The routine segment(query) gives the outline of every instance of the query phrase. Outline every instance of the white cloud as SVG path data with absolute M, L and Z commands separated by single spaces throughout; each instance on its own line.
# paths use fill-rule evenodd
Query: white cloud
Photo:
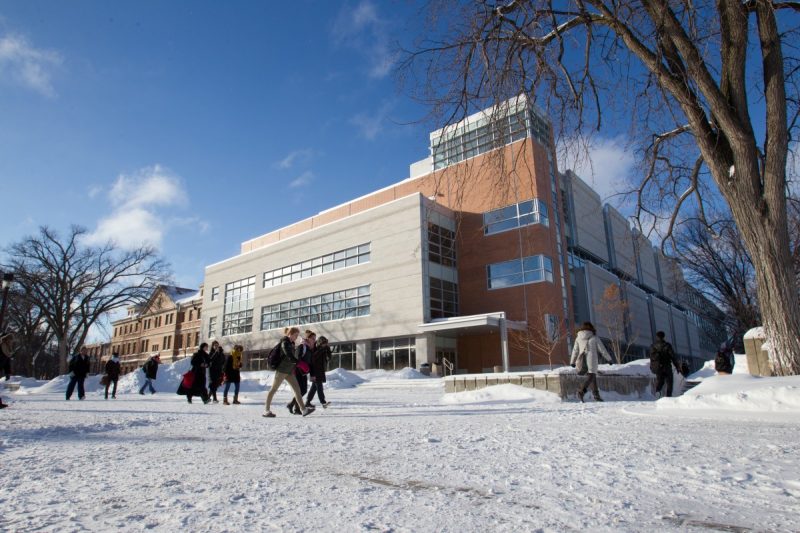
M 25 38 L 17 35 L 9 34 L 0 38 L 0 78 L 4 78 L 24 87 L 35 91 L 44 96 L 52 98 L 57 95 L 52 83 L 52 70 L 62 64 L 63 60 L 60 54 L 54 51 L 34 48 Z
M 625 141 L 622 137 L 609 138 L 595 137 L 589 140 L 581 139 L 568 141 L 559 149 L 559 153 L 563 154 L 559 166 L 561 170 L 571 169 L 592 187 L 601 197 L 604 201 L 618 206 L 622 199 L 619 195 L 630 190 L 631 173 L 635 170 L 636 162 L 632 152 L 627 149 Z
M 363 0 L 354 8 L 350 5 L 343 6 L 333 26 L 332 33 L 335 43 L 355 49 L 367 59 L 369 65 L 368 72 L 370 77 L 377 78 L 383 78 L 389 74 L 397 60 L 398 54 L 390 49 L 390 40 L 389 25 L 387 21 L 380 17 L 376 5 L 369 0 Z
M 362 136 L 368 140 L 374 140 L 383 130 L 384 124 L 390 111 L 392 106 L 389 104 L 384 104 L 375 112 L 371 114 L 364 112 L 358 114 L 350 119 L 350 123 L 354 125 L 359 129 Z
M 289 188 L 299 188 L 309 186 L 314 177 L 314 174 L 310 171 L 306 171 L 296 178 L 289 183 Z
M 159 209 L 185 205 L 187 196 L 180 178 L 160 165 L 156 165 L 141 170 L 132 175 L 119 175 L 108 193 L 114 213 L 100 220 L 95 230 L 86 236 L 86 244 L 103 244 L 111 240 L 123 249 L 135 248 L 143 244 L 160 247 L 166 232 L 171 226 L 180 225 L 180 219 L 168 216 L 168 211 Z
M 279 168 L 288 169 L 298 163 L 308 162 L 314 154 L 313 150 L 307 148 L 292 151 L 283 159 L 278 164 Z
M 103 188 L 100 186 L 93 185 L 95 186 L 90 186 L 88 191 L 87 194 L 90 199 L 94 199 L 95 198 L 102 192 Z

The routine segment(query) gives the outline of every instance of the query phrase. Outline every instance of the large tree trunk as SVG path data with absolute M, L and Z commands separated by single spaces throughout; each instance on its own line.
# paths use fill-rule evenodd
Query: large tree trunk
M 58 341 L 59 372 L 62 375 L 67 373 L 68 367 L 67 361 L 68 353 L 68 347 L 66 341 L 66 339 L 62 337 Z

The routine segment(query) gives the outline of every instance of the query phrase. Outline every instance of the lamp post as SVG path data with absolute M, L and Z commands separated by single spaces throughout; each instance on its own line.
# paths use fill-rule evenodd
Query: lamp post
M 13 273 L 3 273 L 2 278 L 2 283 L 3 301 L 0 307 L 0 335 L 4 330 L 3 328 L 4 316 L 8 300 L 8 293 L 11 285 L 14 279 Z

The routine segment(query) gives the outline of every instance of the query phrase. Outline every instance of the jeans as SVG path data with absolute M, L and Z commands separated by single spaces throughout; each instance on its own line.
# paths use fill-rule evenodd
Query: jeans
M 270 412 L 271 403 L 273 397 L 281 383 L 285 380 L 290 386 L 294 395 L 294 400 L 302 411 L 305 407 L 297 380 L 293 372 L 290 374 L 275 372 L 273 383 L 267 396 L 265 406 L 266 412 Z
M 657 376 L 655 391 L 658 395 L 666 382 L 666 397 L 671 397 L 673 389 L 673 383 L 674 377 L 672 372 L 672 368 L 669 368 L 667 372 L 660 372 Z
M 310 404 L 315 394 L 316 393 L 321 404 L 325 404 L 326 402 L 324 392 L 324 386 L 323 382 L 312 381 L 312 382 L 306 401 Z
M 230 386 L 232 382 L 230 381 L 226 381 L 224 389 L 224 397 L 227 397 Z M 236 381 L 237 382 L 233 382 L 235 390 L 234 391 L 235 396 L 238 396 L 240 387 L 240 382 Z
M 113 382 L 112 398 L 116 396 L 117 386 L 118 380 L 116 379 L 111 379 L 113 380 L 109 380 L 109 382 L 105 387 L 105 399 L 108 399 L 108 396 L 109 388 Z
M 142 387 L 141 386 L 139 393 L 143 395 L 145 390 L 148 386 L 151 393 L 151 394 L 155 394 L 156 390 L 154 388 L 152 383 L 152 379 L 148 378 L 145 378 L 145 382 Z
M 78 395 L 79 399 L 83 400 L 85 396 L 84 383 L 85 378 L 80 378 L 76 376 L 72 376 L 68 385 L 66 393 L 66 399 L 69 400 L 72 395 L 77 383 Z

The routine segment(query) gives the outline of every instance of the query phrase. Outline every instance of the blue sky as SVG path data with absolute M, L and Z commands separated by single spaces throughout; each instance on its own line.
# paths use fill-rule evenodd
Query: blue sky
M 125 245 L 143 237 L 158 245 L 173 267 L 177 284 L 193 288 L 202 282 L 204 266 L 237 254 L 241 242 L 407 177 L 409 164 L 426 156 L 429 125 L 416 123 L 427 112 L 398 91 L 392 72 L 396 39 L 407 33 L 413 7 L 408 2 L 209 2 L 187 1 L 102 2 L 0 1 L 0 179 L 5 208 L 0 233 L 2 247 L 46 225 L 62 231 L 74 223 L 87 227 L 98 241 L 112 236 Z

